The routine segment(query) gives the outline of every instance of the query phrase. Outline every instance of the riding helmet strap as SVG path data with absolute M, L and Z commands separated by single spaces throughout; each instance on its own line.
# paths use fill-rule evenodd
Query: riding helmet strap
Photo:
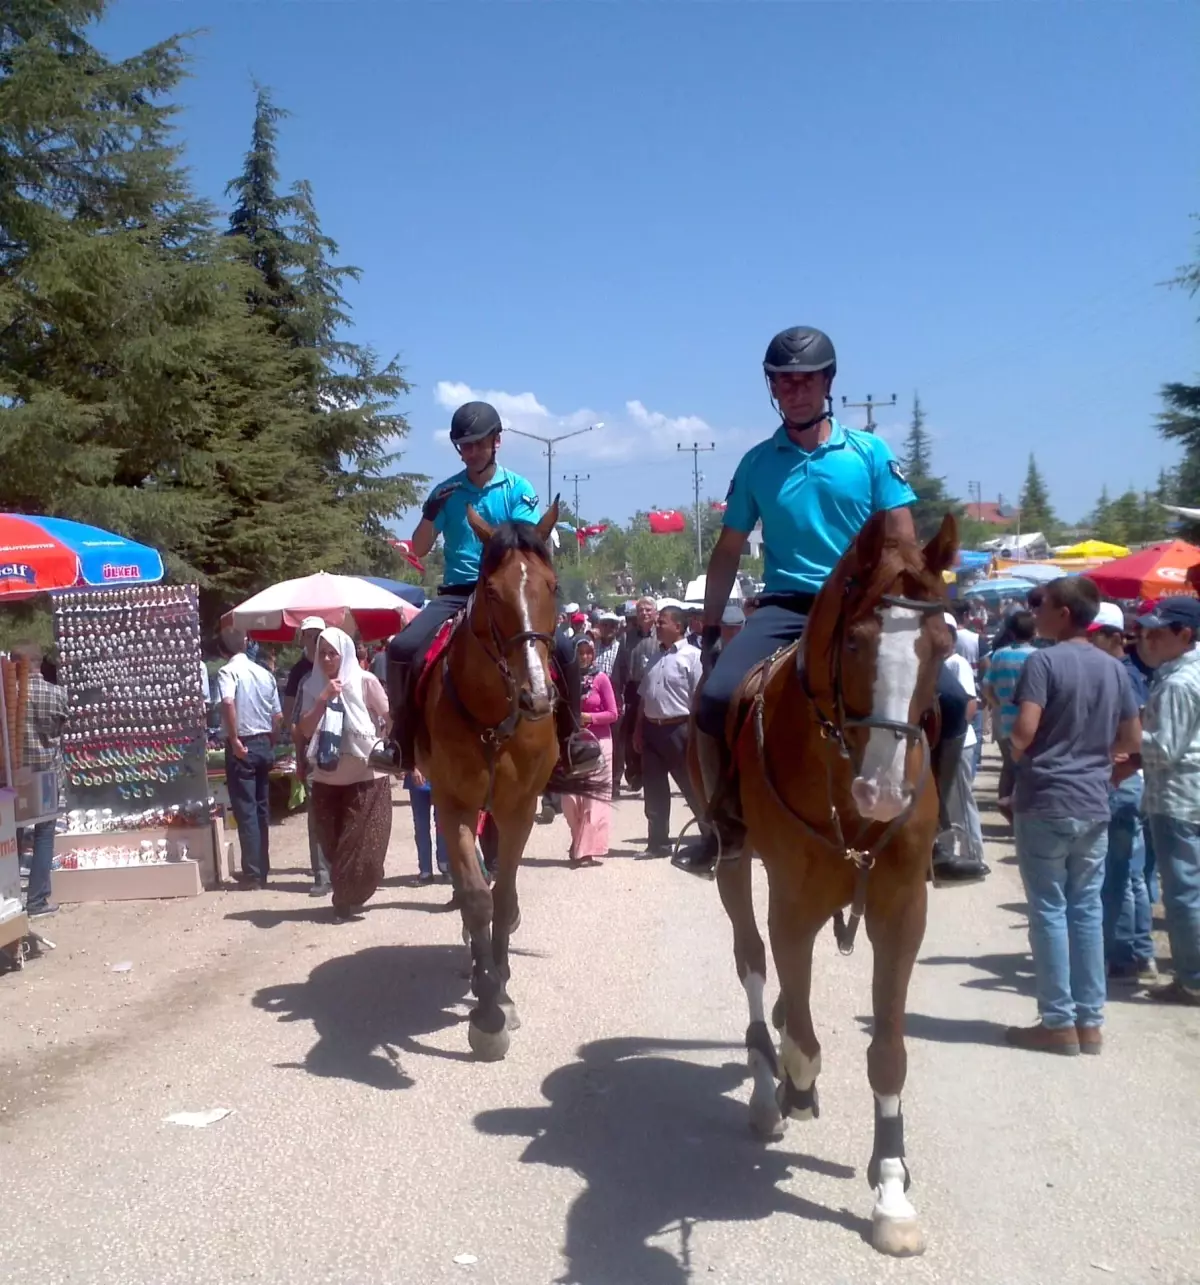
M 894 1116 L 882 1116 L 876 1099 L 875 1131 L 872 1156 L 867 1171 L 868 1185 L 876 1189 L 880 1183 L 880 1169 L 882 1158 L 899 1158 L 904 1172 L 904 1191 L 908 1190 L 911 1184 L 911 1177 L 905 1158 L 903 1114 L 899 1112 Z

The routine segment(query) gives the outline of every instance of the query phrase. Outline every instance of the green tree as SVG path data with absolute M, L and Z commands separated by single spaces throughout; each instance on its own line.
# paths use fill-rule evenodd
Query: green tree
M 918 394 L 914 393 L 912 415 L 908 434 L 900 454 L 900 463 L 917 498 L 912 507 L 914 523 L 919 539 L 928 540 L 936 533 L 946 513 L 951 512 L 961 519 L 961 505 L 947 494 L 945 480 L 932 475 L 932 448 L 930 435 L 925 425 L 925 415 Z
M 1021 529 L 1023 533 L 1042 532 L 1048 541 L 1053 542 L 1059 525 L 1050 502 L 1048 491 L 1032 452 L 1029 459 L 1026 477 L 1019 499 L 1021 514 Z
M 1163 385 L 1160 393 L 1164 408 L 1158 418 L 1159 433 L 1168 440 L 1177 442 L 1183 447 L 1183 455 L 1175 476 L 1177 502 L 1185 506 L 1194 507 L 1200 504 L 1200 383 L 1169 382 Z M 1171 284 L 1184 289 L 1193 297 L 1200 291 L 1200 255 L 1192 264 L 1182 269 Z M 1200 540 L 1200 523 L 1183 520 L 1180 533 L 1183 538 L 1195 542 Z

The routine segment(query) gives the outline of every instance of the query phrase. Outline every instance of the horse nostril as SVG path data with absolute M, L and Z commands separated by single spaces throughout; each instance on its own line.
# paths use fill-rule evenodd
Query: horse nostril
M 527 689 L 522 689 L 520 693 L 518 703 L 520 708 L 523 712 L 530 713 L 534 711 L 534 699 L 531 691 Z

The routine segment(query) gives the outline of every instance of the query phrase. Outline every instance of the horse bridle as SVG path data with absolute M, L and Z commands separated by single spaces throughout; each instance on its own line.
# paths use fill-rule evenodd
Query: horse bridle
M 481 581 L 469 598 L 464 608 L 467 631 L 476 641 L 496 667 L 504 682 L 509 709 L 506 717 L 494 725 L 483 724 L 466 706 L 453 681 L 449 665 L 451 652 L 447 649 L 442 661 L 443 686 L 462 718 L 480 738 L 487 762 L 489 777 L 487 798 L 484 810 L 491 812 L 494 799 L 496 757 L 500 749 L 513 736 L 522 719 L 535 723 L 553 714 L 558 698 L 557 689 L 549 673 L 550 699 L 546 712 L 535 713 L 523 705 L 521 698 L 525 691 L 508 665 L 508 655 L 515 648 L 530 643 L 546 643 L 548 650 L 553 648 L 555 635 L 533 630 L 522 631 L 507 638 L 501 635 L 491 611 L 485 611 L 494 649 L 471 627 L 473 610 L 477 595 L 483 590 L 479 600 L 486 608 L 489 590 L 486 584 Z
M 764 718 L 765 692 L 759 691 L 754 708 L 756 739 L 765 780 L 773 797 L 810 835 L 839 857 L 852 861 L 856 868 L 855 884 L 848 919 L 839 908 L 834 915 L 835 936 L 840 954 L 848 955 L 853 952 L 857 931 L 865 912 L 868 876 L 878 857 L 911 814 L 931 773 L 931 750 L 922 724 L 868 716 L 849 716 L 845 710 L 842 680 L 842 655 L 848 613 L 840 610 L 832 641 L 834 656 L 832 679 L 834 709 L 833 718 L 827 717 L 810 685 L 800 651 L 796 659 L 802 686 L 823 737 L 835 744 L 856 775 L 861 775 L 862 759 L 846 739 L 847 729 L 864 728 L 888 731 L 922 748 L 922 769 L 905 805 L 867 849 L 860 846 L 872 822 L 864 821 L 853 845 L 847 844 L 834 796 L 832 766 L 826 758 L 827 795 L 830 801 L 830 821 L 835 837 L 831 840 L 800 814 L 782 797 L 771 776 L 766 755 Z M 895 594 L 880 595 L 878 605 L 911 609 L 924 617 L 943 613 L 945 609 L 942 599 L 918 600 Z M 853 577 L 846 582 L 844 598 L 856 587 Z

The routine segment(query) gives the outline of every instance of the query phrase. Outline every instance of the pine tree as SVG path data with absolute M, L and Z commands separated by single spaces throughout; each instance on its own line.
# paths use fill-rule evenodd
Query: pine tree
M 1057 531 L 1058 523 L 1051 506 L 1046 486 L 1037 466 L 1035 457 L 1031 452 L 1026 477 L 1020 496 L 1021 528 L 1023 533 L 1041 532 L 1052 543 Z
M 1183 449 L 1183 457 L 1177 470 L 1175 480 L 1178 503 L 1190 507 L 1200 506 L 1200 384 L 1170 382 L 1162 386 L 1161 393 L 1164 408 L 1158 419 L 1159 433 L 1167 439 L 1181 443 Z M 1200 290 L 1200 255 L 1192 264 L 1182 269 L 1172 284 L 1186 290 L 1193 298 Z M 1195 542 L 1200 540 L 1200 523 L 1183 520 L 1179 534 L 1185 539 Z
M 925 426 L 925 417 L 918 393 L 914 393 L 912 415 L 909 431 L 901 456 L 903 467 L 910 480 L 914 478 L 927 478 L 931 476 L 931 447 L 929 434 Z
M 932 465 L 932 452 L 930 435 L 925 427 L 925 416 L 918 394 L 914 393 L 912 416 L 908 435 L 900 455 L 901 465 L 917 498 L 911 507 L 915 527 L 919 538 L 927 540 L 936 533 L 946 513 L 960 514 L 961 506 L 946 494 L 945 479 L 931 475 Z
M 1096 539 L 1111 542 L 1108 534 L 1111 511 L 1111 501 L 1107 486 L 1103 486 L 1095 508 L 1088 522 Z

